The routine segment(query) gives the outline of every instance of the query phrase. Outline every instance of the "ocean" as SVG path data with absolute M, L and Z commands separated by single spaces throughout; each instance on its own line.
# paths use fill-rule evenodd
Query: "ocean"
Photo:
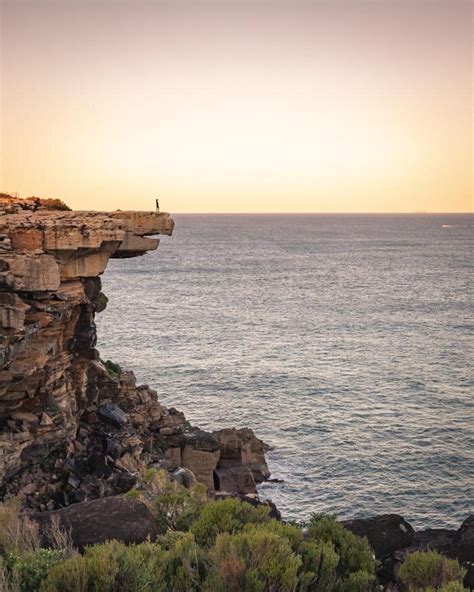
M 267 456 L 272 475 L 284 482 L 260 485 L 260 496 L 274 500 L 286 519 L 306 520 L 313 512 L 335 513 L 340 519 L 390 512 L 400 513 L 416 527 L 456 527 L 474 509 L 473 310 L 472 289 L 474 216 L 470 215 L 187 215 L 174 215 L 176 226 L 173 236 L 162 238 L 159 250 L 136 259 L 111 260 L 103 279 L 103 290 L 109 298 L 108 308 L 97 317 L 100 355 L 134 371 L 140 383 L 151 384 L 164 404 L 181 409 L 192 423 L 209 430 L 232 426 L 249 427 L 274 449 Z

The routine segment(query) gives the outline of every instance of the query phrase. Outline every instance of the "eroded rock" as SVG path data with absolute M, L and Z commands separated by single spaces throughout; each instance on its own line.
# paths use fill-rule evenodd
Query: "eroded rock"
M 0 500 L 19 495 L 29 507 L 43 511 L 125 492 L 136 484 L 138 473 L 149 467 L 164 467 L 176 479 L 189 484 L 194 477 L 212 492 L 221 486 L 233 492 L 255 491 L 255 484 L 268 476 L 263 443 L 249 430 L 223 430 L 214 434 L 192 427 L 181 412 L 173 408 L 167 409 L 159 403 L 156 391 L 145 385 L 137 385 L 134 375 L 109 361 L 103 363 L 96 349 L 95 314 L 106 306 L 106 297 L 101 291 L 100 276 L 111 257 L 139 256 L 158 247 L 158 240 L 147 236 L 172 233 L 174 224 L 168 214 L 153 212 L 73 212 L 58 200 L 20 199 L 0 194 Z

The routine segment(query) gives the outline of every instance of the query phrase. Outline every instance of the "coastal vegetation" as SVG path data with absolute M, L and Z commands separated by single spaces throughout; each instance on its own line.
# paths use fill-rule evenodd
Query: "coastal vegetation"
M 67 531 L 54 522 L 48 534 L 49 548 L 44 548 L 45 533 L 40 533 L 34 520 L 24 513 L 16 500 L 0 506 L 0 591 L 5 592 L 166 592 L 170 591 L 237 592 L 369 592 L 377 590 L 376 575 L 377 563 L 367 539 L 354 535 L 331 516 L 316 514 L 305 524 L 285 523 L 270 517 L 268 507 L 230 498 L 211 500 L 199 483 L 188 489 L 167 479 L 163 472 L 152 470 L 142 476 L 137 486 L 127 494 L 130 499 L 138 498 L 150 508 L 163 533 L 154 540 L 128 545 L 115 540 L 87 547 L 80 554 L 73 546 Z M 399 590 L 406 592 L 459 592 L 465 590 L 461 582 L 465 573 L 458 563 L 435 552 L 410 553 L 398 571 Z

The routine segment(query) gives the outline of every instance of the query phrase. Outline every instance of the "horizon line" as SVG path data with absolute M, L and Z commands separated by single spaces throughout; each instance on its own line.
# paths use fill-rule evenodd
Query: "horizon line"
M 194 211 L 175 211 L 171 212 L 162 212 L 165 213 L 184 215 L 269 215 L 267 214 L 276 215 L 457 215 L 473 215 L 474 211 L 393 211 L 389 212 L 375 211 L 359 211 L 355 212 L 339 211 L 326 212 L 316 211 L 287 212 L 279 211 L 264 211 L 260 212 L 242 211 L 234 211 L 230 212 L 216 211 L 217 212 L 210 211 L 206 212 Z

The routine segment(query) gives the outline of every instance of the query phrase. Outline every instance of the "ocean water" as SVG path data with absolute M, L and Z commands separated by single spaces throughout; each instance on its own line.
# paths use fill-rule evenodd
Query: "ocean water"
M 103 278 L 103 288 L 109 299 L 108 309 L 97 317 L 100 354 L 135 372 L 139 381 L 155 387 L 163 404 L 181 409 L 194 424 L 210 430 L 230 426 L 249 426 L 274 449 L 267 456 L 272 475 L 285 482 L 262 484 L 260 494 L 275 501 L 286 518 L 304 520 L 313 512 L 332 512 L 343 518 L 395 511 L 405 516 L 415 527 L 456 527 L 474 508 L 473 312 L 472 287 L 474 217 L 470 215 L 175 215 L 175 235 L 163 238 L 158 251 L 137 259 L 112 260 Z

